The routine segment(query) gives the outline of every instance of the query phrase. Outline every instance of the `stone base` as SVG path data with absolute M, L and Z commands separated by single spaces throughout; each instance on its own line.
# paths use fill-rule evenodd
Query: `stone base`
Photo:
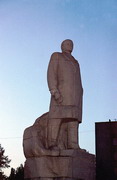
M 66 179 L 89 180 L 95 180 L 95 156 L 86 152 L 85 150 L 79 150 L 81 149 L 77 150 L 61 150 L 60 155 L 55 157 L 56 156 L 49 156 L 37 157 L 27 158 L 26 162 L 25 163 L 25 178 L 29 179 L 48 178 L 46 179 L 53 178 L 61 178 Z

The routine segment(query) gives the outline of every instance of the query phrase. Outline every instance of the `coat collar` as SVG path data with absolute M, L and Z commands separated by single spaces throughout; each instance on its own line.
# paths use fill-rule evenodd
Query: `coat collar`
M 62 53 L 63 57 L 64 55 L 65 60 L 71 61 L 75 63 L 78 63 L 76 59 L 75 61 L 75 58 L 71 55 L 68 56 L 67 53 L 63 52 Z

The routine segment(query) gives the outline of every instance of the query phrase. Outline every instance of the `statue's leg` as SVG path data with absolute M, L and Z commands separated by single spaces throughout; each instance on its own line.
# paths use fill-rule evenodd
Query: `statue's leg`
M 77 121 L 71 121 L 73 122 L 68 122 L 68 149 L 75 149 L 79 148 L 78 134 L 78 130 L 79 124 Z
M 68 139 L 67 128 L 68 127 L 67 123 L 62 122 L 60 128 L 58 139 L 58 145 L 59 149 L 64 150 L 62 149 L 67 149 L 67 143 Z
M 60 129 L 61 121 L 63 120 L 59 119 L 49 119 L 48 126 L 48 147 L 51 148 L 55 148 L 56 149 L 57 148 L 58 138 L 59 133 Z

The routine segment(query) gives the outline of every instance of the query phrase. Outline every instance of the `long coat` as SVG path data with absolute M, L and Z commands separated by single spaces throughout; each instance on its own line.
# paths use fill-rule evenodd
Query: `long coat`
M 64 55 L 66 54 L 62 53 L 60 53 L 56 52 L 52 54 L 49 64 L 48 68 L 48 72 L 47 76 L 49 89 L 50 91 L 55 90 L 57 90 L 61 95 L 63 99 L 63 100 L 59 105 L 57 102 L 54 97 L 55 96 L 51 96 L 51 101 L 50 105 L 49 118 L 70 118 L 77 119 L 79 123 L 82 121 L 82 100 L 83 90 L 81 80 L 80 70 L 79 63 L 75 60 L 73 56 L 71 56 L 71 59 Z

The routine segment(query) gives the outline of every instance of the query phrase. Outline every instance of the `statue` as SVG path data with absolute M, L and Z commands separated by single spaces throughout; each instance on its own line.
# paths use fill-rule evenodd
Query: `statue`
M 68 125 L 68 140 L 67 149 L 75 149 L 79 148 L 78 141 L 78 129 L 79 123 L 83 122 L 82 121 L 82 100 L 83 90 L 81 80 L 80 69 L 79 64 L 75 58 L 71 55 L 73 48 L 73 42 L 70 40 L 64 40 L 61 45 L 62 53 L 56 52 L 52 54 L 49 65 L 48 70 L 48 74 L 47 76 L 49 89 L 51 94 L 51 100 L 49 113 L 48 132 L 48 144 L 49 148 L 53 149 L 57 149 L 58 148 L 62 149 L 65 147 L 61 147 L 58 142 L 58 138 L 60 129 L 62 122 L 66 122 Z
M 53 53 L 50 60 L 48 68 L 48 72 L 47 76 L 48 84 L 51 95 L 51 99 L 49 112 L 48 112 L 37 118 L 33 125 L 25 129 L 23 139 L 23 146 L 24 154 L 26 158 L 24 169 L 24 176 L 26 180 L 75 180 L 95 180 L 95 156 L 80 148 L 78 142 L 78 129 L 79 125 L 82 121 L 82 102 L 83 90 L 81 80 L 80 69 L 79 64 L 71 54 L 73 49 L 73 42 L 68 39 L 63 41 L 61 47 L 63 53 L 57 52 Z

